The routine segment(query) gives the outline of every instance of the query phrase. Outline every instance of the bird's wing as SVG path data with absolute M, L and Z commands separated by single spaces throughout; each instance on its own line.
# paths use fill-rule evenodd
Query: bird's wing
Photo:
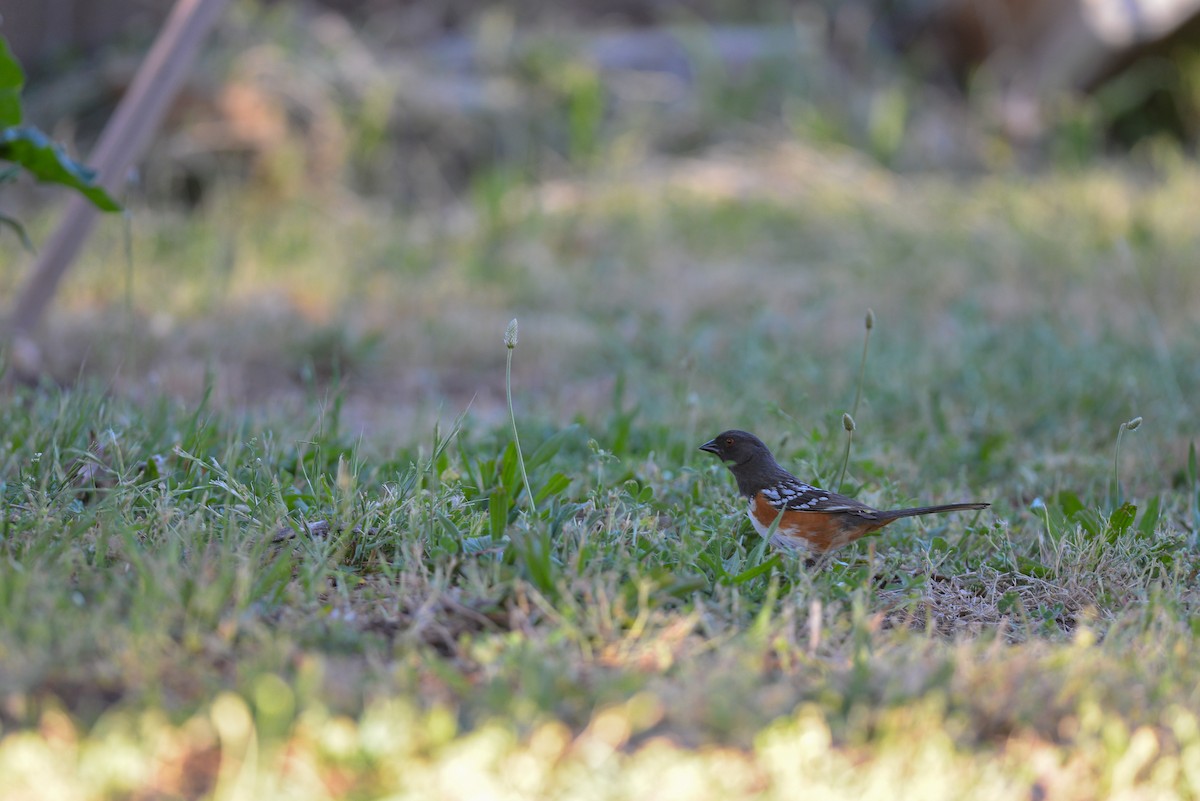
M 868 519 L 876 519 L 878 515 L 877 511 L 851 498 L 819 488 L 790 477 L 762 490 L 763 497 L 776 509 L 793 511 L 835 513 L 849 513 Z

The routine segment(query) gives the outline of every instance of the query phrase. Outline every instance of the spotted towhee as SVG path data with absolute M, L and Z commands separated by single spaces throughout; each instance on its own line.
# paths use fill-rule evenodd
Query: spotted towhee
M 699 448 L 715 455 L 729 467 L 737 482 L 739 493 L 749 501 L 748 515 L 757 532 L 765 538 L 775 525 L 771 545 L 792 550 L 804 548 L 813 553 L 825 553 L 844 546 L 900 518 L 962 510 L 979 510 L 988 507 L 988 503 L 960 503 L 885 511 L 877 510 L 851 498 L 815 487 L 801 481 L 782 468 L 762 441 L 748 432 L 729 429 Z

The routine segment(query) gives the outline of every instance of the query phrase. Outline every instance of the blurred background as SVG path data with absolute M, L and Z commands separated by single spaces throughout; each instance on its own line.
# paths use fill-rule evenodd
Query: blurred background
M 213 398 L 237 408 L 301 406 L 335 388 L 364 432 L 399 436 L 414 423 L 473 403 L 477 415 L 499 417 L 503 387 L 501 336 L 508 318 L 522 317 L 518 378 L 531 405 L 557 418 L 608 407 L 627 381 L 641 382 L 640 402 L 667 417 L 792 349 L 847 366 L 828 375 L 800 360 L 781 396 L 834 406 L 854 376 L 863 311 L 872 305 L 897 340 L 929 342 L 928 359 L 945 358 L 968 319 L 990 332 L 1035 319 L 1075 334 L 1144 326 L 1149 307 L 1162 344 L 1193 334 L 1189 310 L 1196 299 L 1193 159 L 1200 134 L 1200 1 L 1160 0 L 577 1 L 355 0 L 274 3 L 239 0 L 227 8 L 137 169 L 116 193 L 130 213 L 103 218 L 37 332 L 42 375 L 62 384 L 89 379 L 136 397 Z M 26 116 L 85 160 L 170 9 L 167 0 L 0 0 L 3 31 L 27 71 Z M 39 246 L 53 229 L 66 192 L 21 182 L 3 188 L 2 211 L 24 220 Z M 0 258 L 0 294 L 12 299 L 35 258 L 6 232 Z M 1123 303 L 1133 283 L 1150 306 Z M 733 412 L 759 413 L 732 396 Z

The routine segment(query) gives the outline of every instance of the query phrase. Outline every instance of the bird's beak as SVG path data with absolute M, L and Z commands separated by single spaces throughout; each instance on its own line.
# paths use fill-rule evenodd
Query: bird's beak
M 708 452 L 719 456 L 720 454 L 716 439 L 712 439 L 699 447 L 699 450 Z

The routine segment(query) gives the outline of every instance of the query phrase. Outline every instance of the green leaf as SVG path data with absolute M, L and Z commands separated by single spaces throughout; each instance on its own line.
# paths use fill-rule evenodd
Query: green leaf
M 1057 503 L 1062 512 L 1068 520 L 1073 515 L 1085 508 L 1083 503 L 1076 493 L 1066 490 L 1061 490 L 1056 496 Z
M 775 567 L 781 564 L 781 560 L 778 553 L 760 564 L 726 580 L 728 584 L 739 585 L 744 583 L 768 572 Z
M 718 579 L 724 581 L 729 575 L 719 559 L 712 554 L 708 553 L 701 553 L 697 558 L 698 563 L 712 571 Z
M 1075 514 L 1073 518 L 1087 533 L 1090 539 L 1100 535 L 1103 527 L 1101 517 L 1098 511 L 1094 509 L 1083 509 Z
M 467 478 L 462 484 L 464 492 L 469 499 L 475 497 L 485 489 L 487 485 L 484 475 L 490 475 L 494 468 L 494 464 L 479 457 L 470 447 L 464 438 L 459 441 L 459 448 L 461 467 Z
M 463 540 L 462 545 L 462 552 L 465 554 L 477 554 L 492 550 L 495 546 L 495 542 L 491 536 L 486 537 L 469 537 Z
M 447 516 L 441 512 L 436 512 L 435 515 L 444 528 L 446 533 L 456 542 L 461 542 L 464 538 L 463 534 L 459 527 Z
M 21 106 L 20 95 L 25 79 L 24 73 L 4 37 L 0 35 L 0 127 L 6 128 L 20 124 L 23 116 Z
M 526 470 L 531 471 L 548 462 L 555 456 L 569 438 L 579 430 L 580 426 L 577 424 L 573 424 L 555 433 L 540 445 L 526 461 Z
M 1054 574 L 1052 569 L 1038 561 L 1024 556 L 1018 556 L 1017 565 L 1020 572 L 1025 575 L 1045 579 L 1052 578 Z
M 552 541 L 542 532 L 526 531 L 512 538 L 509 546 L 518 565 L 522 567 L 526 578 L 540 591 L 550 597 L 556 595 L 555 576 L 556 572 Z
M 1127 502 L 1114 511 L 1109 520 L 1108 542 L 1112 542 L 1124 535 L 1128 530 L 1136 518 L 1137 510 L 1136 505 Z
M 1140 538 L 1147 539 L 1153 537 L 1160 515 L 1160 499 L 1157 495 L 1152 497 L 1146 502 L 1141 519 L 1138 524 L 1137 528 Z
M 997 610 L 1003 614 L 1011 614 L 1020 612 L 1023 608 L 1019 593 L 1010 589 L 1000 598 L 997 604 Z
M 517 480 L 519 469 L 518 451 L 515 444 L 510 442 L 506 447 L 501 458 L 500 465 L 499 483 L 505 487 L 515 488 L 512 493 L 514 498 L 518 497 L 523 487 L 523 483 Z
M 503 538 L 508 524 L 510 504 L 510 495 L 504 487 L 498 487 L 490 494 L 488 507 L 489 519 L 492 540 L 498 542 Z
M 120 211 L 121 207 L 104 189 L 96 184 L 94 171 L 71 159 L 63 149 L 37 128 L 29 127 L 14 127 L 0 131 L 0 158 L 19 164 L 40 181 L 68 186 L 77 190 L 99 209 L 110 212 Z
M 560 494 L 572 483 L 570 478 L 561 473 L 556 473 L 548 479 L 536 496 L 535 501 L 540 504 L 544 500 L 549 497 Z
M 166 457 L 160 454 L 154 454 L 146 459 L 143 468 L 143 480 L 150 481 L 154 481 L 163 477 L 164 473 L 163 469 L 166 464 Z
M 293 486 L 288 486 L 282 491 L 281 495 L 285 505 L 289 512 L 298 512 L 305 513 L 311 508 L 316 506 L 317 502 L 315 497 L 312 493 L 304 492 Z

